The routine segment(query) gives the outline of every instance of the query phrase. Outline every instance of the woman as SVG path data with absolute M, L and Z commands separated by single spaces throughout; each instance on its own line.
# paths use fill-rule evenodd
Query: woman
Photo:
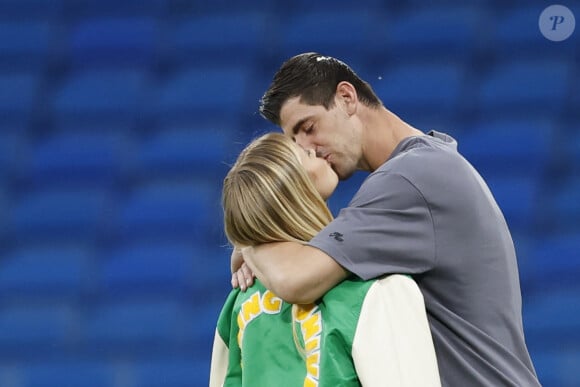
M 331 290 L 316 304 L 292 305 L 283 301 L 257 281 L 245 292 L 235 288 L 228 298 L 219 317 L 213 349 L 210 386 L 440 386 L 440 380 L 432 340 L 428 326 L 423 299 L 414 281 L 406 276 L 393 275 L 377 280 L 363 281 L 352 278 L 344 281 Z M 324 159 L 317 158 L 312 150 L 303 149 L 281 133 L 269 133 L 255 140 L 244 149 L 224 180 L 222 199 L 225 234 L 236 249 L 263 243 L 285 241 L 306 242 L 333 219 L 325 202 L 339 183 L 337 176 Z M 341 234 L 329 236 L 341 239 Z

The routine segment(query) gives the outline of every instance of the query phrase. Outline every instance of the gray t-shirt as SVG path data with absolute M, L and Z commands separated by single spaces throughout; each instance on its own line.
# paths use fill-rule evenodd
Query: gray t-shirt
M 311 246 L 321 249 L 348 270 L 365 280 L 388 273 L 412 274 L 423 293 L 444 386 L 540 386 L 525 343 L 521 311 L 521 294 L 516 257 L 512 239 L 504 218 L 486 184 L 477 172 L 457 151 L 457 142 L 447 135 L 433 131 L 426 135 L 407 138 L 400 143 L 387 161 L 367 178 L 347 208 L 342 209 L 336 219 L 332 222 L 310 242 Z

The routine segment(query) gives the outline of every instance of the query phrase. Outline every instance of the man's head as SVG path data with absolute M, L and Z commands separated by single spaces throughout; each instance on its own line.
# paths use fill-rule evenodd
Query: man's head
M 360 165 L 362 157 L 362 129 L 364 125 L 357 115 L 357 111 L 362 106 L 373 109 L 382 108 L 382 103 L 368 83 L 359 78 L 351 68 L 337 59 L 314 53 L 305 53 L 293 57 L 284 63 L 275 75 L 272 83 L 261 100 L 260 112 L 266 119 L 280 126 L 286 134 L 292 137 L 304 148 L 315 149 L 318 155 L 327 159 L 341 179 L 348 178 Z

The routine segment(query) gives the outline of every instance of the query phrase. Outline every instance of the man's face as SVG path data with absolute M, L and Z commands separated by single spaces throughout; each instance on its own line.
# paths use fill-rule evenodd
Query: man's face
M 328 162 L 323 159 L 316 156 L 314 150 L 310 149 L 305 149 L 295 143 L 294 145 L 298 154 L 300 161 L 312 182 L 313 182 L 314 186 L 323 199 L 326 200 L 332 195 L 338 183 L 338 177 L 331 167 Z
M 339 99 L 335 99 L 335 105 L 327 111 L 322 105 L 311 106 L 300 102 L 299 97 L 293 97 L 283 104 L 280 114 L 282 128 L 285 134 L 292 137 L 301 146 L 306 149 L 314 149 L 318 157 L 322 157 L 330 164 L 341 180 L 348 178 L 355 172 L 362 156 L 361 142 L 359 132 L 353 122 L 352 117 L 347 114 Z

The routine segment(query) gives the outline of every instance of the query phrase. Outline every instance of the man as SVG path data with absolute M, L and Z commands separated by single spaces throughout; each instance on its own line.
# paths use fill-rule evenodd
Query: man
M 265 244 L 244 249 L 243 259 L 251 271 L 233 255 L 233 286 L 250 284 L 252 272 L 273 292 L 290 303 L 307 303 L 315 300 L 352 273 L 364 279 L 374 278 L 387 273 L 411 274 L 423 293 L 439 364 L 442 386 L 539 386 L 525 342 L 521 314 L 521 297 L 516 257 L 511 236 L 503 216 L 483 179 L 457 151 L 457 142 L 450 136 L 433 131 L 426 134 L 412 127 L 385 108 L 370 86 L 339 60 L 314 53 L 305 53 L 292 58 L 283 64 L 262 99 L 261 113 L 304 147 L 313 149 L 331 165 L 341 179 L 346 179 L 359 169 L 371 172 L 347 207 L 307 245 L 289 242 Z

